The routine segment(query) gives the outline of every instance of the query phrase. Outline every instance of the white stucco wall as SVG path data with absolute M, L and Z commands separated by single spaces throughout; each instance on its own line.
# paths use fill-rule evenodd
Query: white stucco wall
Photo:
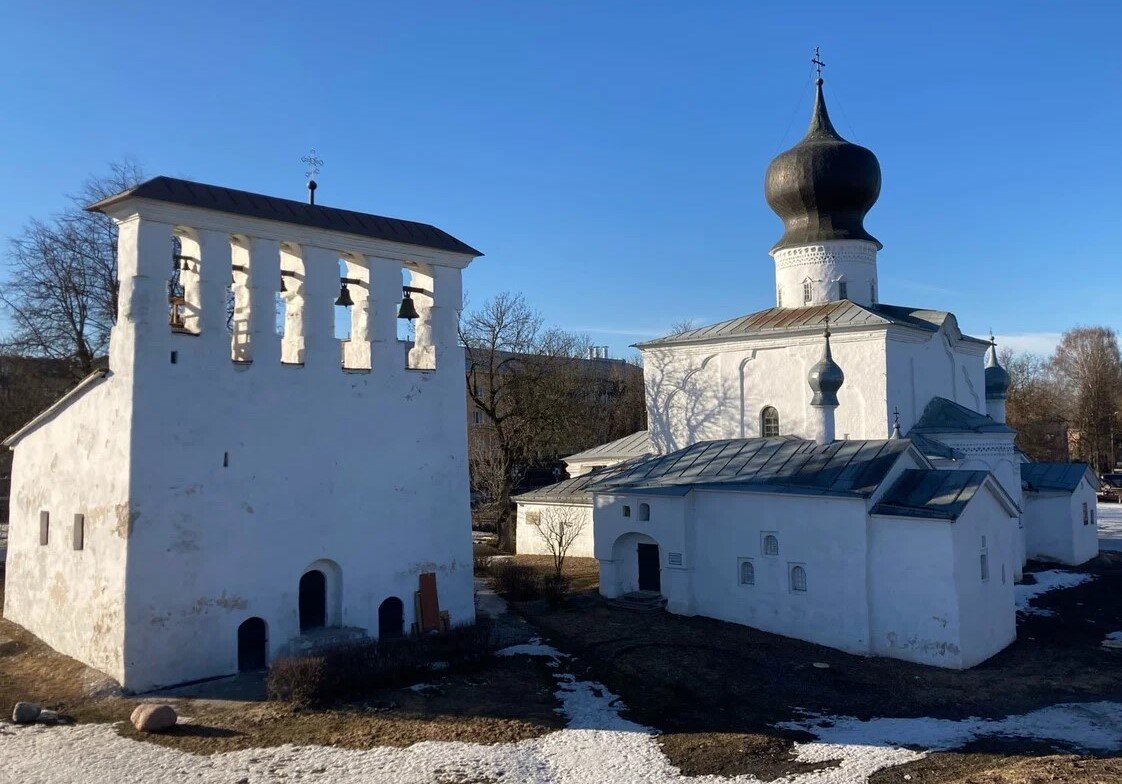
M 933 334 L 899 329 L 891 331 L 886 346 L 886 371 L 887 387 L 886 418 L 899 408 L 901 430 L 906 433 L 920 417 L 928 402 L 936 396 L 947 399 L 983 414 L 987 413 L 984 395 L 984 360 L 985 344 L 959 340 L 944 328 Z
M 779 411 L 781 433 L 814 438 L 817 429 L 806 375 L 822 357 L 825 343 L 821 333 L 667 349 L 649 349 L 643 353 L 649 428 L 654 449 L 661 454 L 704 440 L 760 436 L 760 414 L 767 405 Z M 884 332 L 835 330 L 831 340 L 833 355 L 847 376 L 838 396 L 840 404 L 835 414 L 837 438 L 886 438 L 890 431 L 886 412 Z
M 1083 504 L 1087 504 L 1089 522 L 1094 515 L 1097 501 L 1094 488 L 1084 479 L 1074 493 L 1025 493 L 1024 523 L 1027 553 L 1030 558 L 1053 561 L 1071 565 L 1083 563 L 1098 555 L 1098 519 L 1083 525 Z
M 6 563 L 4 617 L 32 631 L 51 647 L 121 680 L 124 674 L 125 582 L 128 537 L 133 519 L 129 502 L 129 474 L 130 391 L 127 377 L 111 376 L 82 391 L 41 426 L 27 434 L 13 455 L 9 539 Z M 84 549 L 74 551 L 72 537 L 75 514 L 84 514 Z M 49 514 L 48 545 L 40 546 L 40 512 Z
M 670 611 L 682 614 L 701 614 L 858 653 L 868 653 L 868 625 L 864 557 L 865 502 L 860 499 L 825 499 L 796 496 L 696 491 L 685 497 L 633 496 L 596 496 L 596 557 L 601 561 L 601 592 L 610 598 L 637 589 L 636 542 L 647 541 L 659 544 L 662 589 Z M 791 591 L 789 573 L 794 564 L 806 569 L 808 590 L 804 593 Z M 739 584 L 740 560 L 752 559 L 756 579 L 753 585 Z M 763 536 L 774 533 L 779 543 L 779 555 L 764 555 Z M 640 503 L 650 503 L 650 521 L 640 523 L 635 515 Z M 624 504 L 632 508 L 631 518 L 621 516 Z M 674 554 L 681 555 L 681 563 L 670 563 Z
M 693 507 L 698 534 L 693 569 L 695 612 L 859 654 L 869 653 L 868 597 L 865 576 L 865 502 L 861 499 L 818 498 L 805 496 L 697 492 Z M 789 571 L 797 563 L 807 572 L 807 591 L 798 593 L 791 589 Z M 753 561 L 755 585 L 740 585 L 738 570 L 741 559 Z M 763 536 L 770 532 L 778 538 L 778 555 L 764 555 Z
M 594 557 L 594 528 L 592 504 L 551 504 L 518 502 L 517 507 L 516 550 L 518 554 L 539 555 L 552 555 L 551 551 L 537 528 L 527 522 L 527 512 L 537 512 L 545 517 L 551 514 L 558 514 L 580 526 L 580 531 L 573 540 L 566 555 L 576 557 Z
M 877 283 L 876 244 L 859 240 L 833 240 L 815 244 L 782 249 L 773 253 L 776 269 L 776 288 L 777 306 L 791 308 L 820 304 L 842 299 L 839 284 L 843 281 L 847 283 L 846 299 L 864 305 L 872 304 Z M 810 283 L 811 300 L 806 303 L 804 295 L 804 283 Z
M 976 665 L 1004 648 L 1015 638 L 1015 614 L 1013 597 L 1014 521 L 989 490 L 982 489 L 955 521 L 882 516 L 870 517 L 868 576 L 871 607 L 872 648 L 874 653 L 931 665 L 960 669 Z M 990 580 L 981 581 L 981 537 L 986 536 Z
M 270 658 L 281 652 L 298 632 L 298 581 L 316 563 L 328 573 L 329 624 L 359 627 L 376 636 L 379 603 L 392 595 L 403 600 L 406 630 L 414 619 L 414 597 L 420 573 L 435 572 L 441 609 L 457 624 L 474 620 L 463 359 L 454 328 L 461 303 L 460 269 L 468 260 L 404 256 L 400 247 L 386 247 L 384 256 L 366 255 L 360 239 L 261 221 L 244 226 L 266 236 L 249 239 L 249 301 L 255 309 L 246 331 L 252 363 L 233 363 L 224 312 L 233 217 L 188 209 L 181 220 L 128 217 L 120 226 L 121 317 L 110 345 L 111 376 L 103 387 L 127 402 L 110 404 L 91 393 L 16 446 L 15 491 L 28 511 L 14 520 L 5 614 L 63 652 L 107 671 L 133 691 L 236 672 L 238 625 L 252 616 L 266 620 Z M 332 303 L 339 290 L 339 258 L 345 253 L 357 253 L 369 284 L 369 371 L 343 371 Z M 166 278 L 174 224 L 212 225 L 190 252 L 201 255 L 199 334 L 177 334 L 168 327 Z M 64 514 L 107 506 L 128 540 L 111 540 L 108 521 L 92 520 L 86 553 L 56 554 L 54 541 L 31 567 L 21 564 L 27 543 L 38 536 L 37 506 L 49 502 Z M 281 341 L 274 332 L 274 293 L 280 274 L 277 234 L 292 231 L 288 255 L 302 255 L 300 364 L 282 364 Z M 407 345 L 397 340 L 396 310 L 406 263 L 415 265 L 410 277 L 436 293 L 420 303 L 428 345 L 413 364 L 436 369 L 407 369 Z M 96 585 L 99 594 L 124 594 L 124 630 L 116 598 L 113 637 L 102 654 L 81 639 L 113 609 L 113 599 L 66 603 Z M 106 459 L 89 459 L 72 445 L 89 430 L 93 445 Z M 48 569 L 42 558 L 61 559 Z
M 960 666 L 964 668 L 979 664 L 1006 647 L 1016 638 L 1016 622 L 1014 586 L 1018 549 L 1016 541 L 1017 521 L 988 488 L 981 488 L 952 527 L 955 562 L 955 584 L 958 599 Z M 980 558 L 984 536 L 990 572 L 988 580 L 982 580 Z

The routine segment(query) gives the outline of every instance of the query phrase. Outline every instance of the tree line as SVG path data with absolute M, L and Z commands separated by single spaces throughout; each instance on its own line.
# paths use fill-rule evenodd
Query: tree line
M 1116 452 L 1116 435 L 1122 433 L 1122 358 L 1115 329 L 1104 326 L 1079 326 L 1065 332 L 1053 354 L 1047 357 L 1025 352 L 1002 351 L 999 359 L 1011 377 L 1006 403 L 1008 424 L 1018 431 L 1017 444 L 1031 459 L 1064 461 L 1070 459 L 1088 462 L 1099 473 L 1111 472 L 1121 455 Z

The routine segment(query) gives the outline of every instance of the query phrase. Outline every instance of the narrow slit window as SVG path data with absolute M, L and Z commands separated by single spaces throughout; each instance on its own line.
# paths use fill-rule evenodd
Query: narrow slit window
M 73 521 L 72 546 L 74 550 L 79 551 L 84 549 L 84 514 L 75 514 Z
M 49 541 L 50 518 L 49 511 L 40 511 L 39 518 L 39 542 L 40 546 L 46 546 Z
M 812 285 L 810 279 L 803 281 L 803 304 L 806 305 L 810 304 L 812 299 Z
M 1082 505 L 1083 521 L 1083 525 L 1089 525 L 1089 505 L 1085 501 Z
M 843 300 L 848 299 L 848 282 L 843 280 L 838 283 L 838 293 L 839 299 Z

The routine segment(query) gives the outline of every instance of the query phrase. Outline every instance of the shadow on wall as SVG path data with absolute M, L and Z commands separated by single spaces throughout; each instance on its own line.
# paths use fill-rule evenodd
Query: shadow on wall
M 724 425 L 739 415 L 737 397 L 731 385 L 719 372 L 720 363 L 716 355 L 682 358 L 680 354 L 668 352 L 652 352 L 643 358 L 649 425 L 654 448 L 660 453 L 670 452 L 700 441 L 734 437 L 736 433 Z

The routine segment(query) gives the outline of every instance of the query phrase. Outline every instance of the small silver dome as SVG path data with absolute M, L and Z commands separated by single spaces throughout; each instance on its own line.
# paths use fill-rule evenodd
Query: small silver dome
M 833 361 L 830 343 L 830 333 L 828 325 L 825 331 L 825 353 L 823 359 L 813 366 L 808 376 L 808 382 L 814 394 L 811 402 L 812 406 L 838 406 L 837 392 L 844 382 L 844 373 L 838 364 Z
M 992 335 L 985 366 L 985 396 L 987 400 L 1001 400 L 1005 399 L 1010 382 L 1010 378 L 1007 372 L 999 363 L 996 352 L 996 344 Z

